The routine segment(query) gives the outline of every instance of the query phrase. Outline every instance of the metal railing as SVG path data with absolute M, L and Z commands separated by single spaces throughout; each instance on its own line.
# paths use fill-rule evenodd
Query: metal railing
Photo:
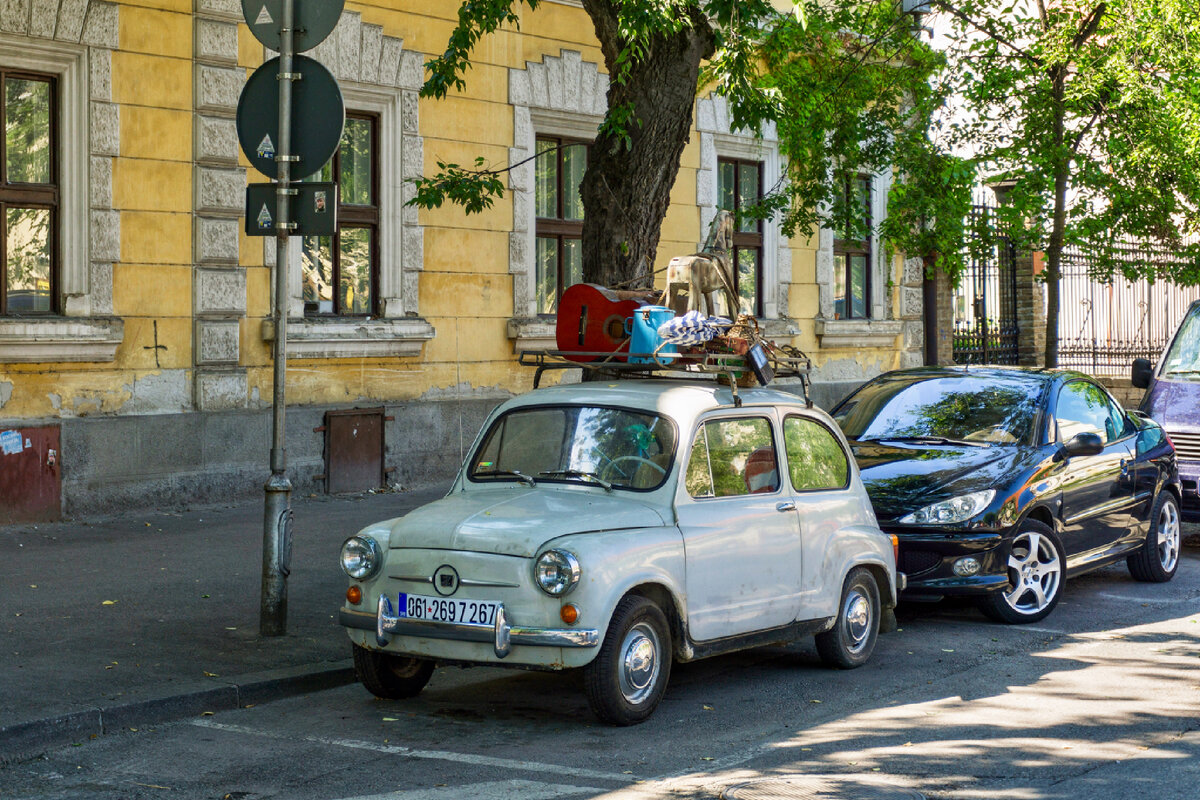
M 1165 281 L 1129 280 L 1118 272 L 1109 282 L 1096 281 L 1088 271 L 1093 258 L 1080 248 L 1067 247 L 1062 255 L 1058 365 L 1100 375 L 1128 375 L 1132 360 L 1140 356 L 1156 361 L 1190 304 L 1200 297 L 1200 287 L 1182 287 Z M 1131 264 L 1152 264 L 1159 273 L 1169 271 L 1178 260 L 1164 248 L 1125 243 L 1118 246 L 1118 260 Z
M 995 204 L 978 197 L 970 214 L 969 229 L 976 232 L 982 224 L 992 227 L 992 245 L 985 247 L 969 247 L 966 253 L 966 268 L 954 293 L 953 306 L 953 357 L 956 364 L 1018 364 L 1019 330 L 1017 316 L 1015 253 L 1010 239 L 996 229 Z

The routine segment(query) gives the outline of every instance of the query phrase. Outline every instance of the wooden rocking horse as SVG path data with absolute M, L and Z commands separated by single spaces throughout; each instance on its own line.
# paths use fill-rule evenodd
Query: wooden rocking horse
M 697 310 L 710 316 L 722 315 L 737 316 L 739 305 L 732 277 L 730 253 L 734 230 L 734 217 L 729 211 L 719 210 L 712 223 L 702 252 L 671 259 L 667 269 L 665 304 L 679 316 L 691 310 Z M 720 292 L 725 299 L 726 309 L 719 308 L 713 296 Z

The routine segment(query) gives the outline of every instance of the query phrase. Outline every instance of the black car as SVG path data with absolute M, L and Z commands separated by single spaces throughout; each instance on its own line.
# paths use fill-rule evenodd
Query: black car
M 1145 416 L 1125 410 L 1093 379 L 1075 372 L 998 367 L 931 367 L 885 373 L 868 382 L 832 410 L 851 444 L 882 530 L 900 538 L 898 568 L 909 576 L 905 600 L 937 599 L 946 595 L 974 595 L 987 616 L 1008 623 L 1034 622 L 1048 615 L 1060 598 L 1064 579 L 1124 558 L 1137 581 L 1166 582 L 1174 576 L 1180 552 L 1180 485 L 1173 446 L 1160 426 Z

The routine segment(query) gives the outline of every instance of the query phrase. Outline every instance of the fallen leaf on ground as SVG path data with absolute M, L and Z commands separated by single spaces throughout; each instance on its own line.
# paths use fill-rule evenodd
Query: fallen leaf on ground
M 706 705 L 702 705 L 702 709 L 707 711 L 711 711 L 714 710 L 714 707 L 710 705 L 704 704 Z
M 113 605 L 117 604 L 117 601 L 111 600 L 104 600 L 106 601 L 102 601 L 102 605 Z
M 203 671 L 204 676 L 209 677 L 219 677 L 219 674 L 206 671 Z

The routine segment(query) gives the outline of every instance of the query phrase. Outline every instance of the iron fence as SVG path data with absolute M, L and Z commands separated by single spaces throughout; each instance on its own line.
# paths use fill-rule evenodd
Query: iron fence
M 1018 364 L 1019 330 L 1017 316 L 1015 257 L 1013 245 L 1006 235 L 996 230 L 995 205 L 983 198 L 978 198 L 971 211 L 969 231 L 975 232 L 983 225 L 992 228 L 991 245 L 970 247 L 966 253 L 966 267 L 953 298 L 953 357 L 956 364 Z
M 1156 361 L 1189 305 L 1200 296 L 1200 287 L 1183 287 L 1163 281 L 1129 280 L 1118 274 L 1109 282 L 1095 281 L 1089 273 L 1090 257 L 1080 248 L 1064 248 L 1061 271 L 1058 364 L 1062 366 L 1100 375 L 1128 375 L 1133 358 L 1144 357 Z M 1119 246 L 1119 259 L 1129 263 L 1152 263 L 1158 272 L 1169 271 L 1177 260 L 1166 249 L 1130 243 Z

